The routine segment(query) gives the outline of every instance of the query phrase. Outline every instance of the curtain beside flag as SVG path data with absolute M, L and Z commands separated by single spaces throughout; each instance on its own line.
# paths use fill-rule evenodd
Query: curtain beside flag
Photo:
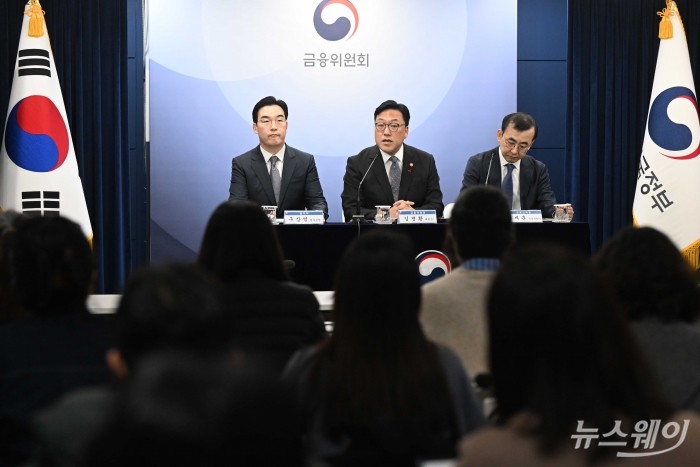
M 665 233 L 677 246 L 693 267 L 700 268 L 700 156 L 700 118 L 685 33 L 677 6 L 674 1 L 667 0 L 665 9 L 658 13 L 662 18 L 659 31 L 660 44 L 638 174 L 633 209 L 634 225 L 653 227 Z
M 79 177 L 78 167 L 49 39 L 44 20 L 44 13 L 38 0 L 30 0 L 25 9 L 2 146 L 0 150 L 0 209 L 13 210 L 29 215 L 60 215 L 68 218 L 79 224 L 91 242 L 93 234 L 81 181 Z

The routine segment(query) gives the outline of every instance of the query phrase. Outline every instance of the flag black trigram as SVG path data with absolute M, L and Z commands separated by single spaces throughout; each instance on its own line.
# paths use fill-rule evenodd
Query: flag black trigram
M 38 75 L 51 76 L 51 70 L 49 56 L 49 52 L 43 49 L 24 49 L 19 51 L 17 68 L 18 76 Z
M 31 191 L 27 192 L 22 192 L 22 212 L 29 216 L 58 216 L 60 213 L 60 192 L 56 191 Z

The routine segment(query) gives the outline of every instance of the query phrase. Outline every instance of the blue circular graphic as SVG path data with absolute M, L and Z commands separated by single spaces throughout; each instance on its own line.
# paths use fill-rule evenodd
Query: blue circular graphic
M 330 24 L 325 23 L 322 18 L 322 11 L 328 6 L 334 4 L 341 4 L 346 6 L 353 14 L 355 22 L 355 27 L 352 33 L 348 38 L 352 37 L 357 29 L 359 21 L 359 17 L 356 9 L 352 3 L 347 0 L 323 0 L 317 7 L 314 13 L 313 20 L 315 29 L 321 37 L 329 41 L 337 41 L 346 37 L 350 31 L 352 26 L 350 20 L 345 17 L 340 17 L 334 22 Z
M 687 125 L 674 122 L 668 117 L 668 108 L 672 101 L 679 98 L 684 98 L 690 100 L 694 105 L 697 110 L 697 103 L 695 95 L 690 89 L 683 87 L 672 87 L 661 92 L 653 101 L 650 108 L 648 128 L 649 135 L 655 144 L 661 148 L 670 151 L 682 151 L 690 148 L 693 137 L 691 130 Z

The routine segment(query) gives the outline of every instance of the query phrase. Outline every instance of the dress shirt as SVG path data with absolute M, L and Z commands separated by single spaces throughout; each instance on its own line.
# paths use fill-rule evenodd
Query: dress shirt
M 385 152 L 380 149 L 380 152 L 382 155 L 385 167 L 385 170 L 388 178 L 391 179 L 390 174 L 390 169 L 392 164 L 390 160 L 392 156 Z M 403 152 L 404 148 L 403 143 L 394 156 L 398 159 L 399 168 L 402 172 L 403 162 Z
M 270 158 L 273 156 L 277 156 L 279 160 L 277 161 L 276 166 L 281 179 L 283 170 L 284 162 L 284 157 L 286 146 L 287 145 L 283 145 L 283 146 L 277 154 L 272 154 L 267 151 L 260 145 L 260 149 L 262 153 L 266 163 L 268 174 L 271 170 Z

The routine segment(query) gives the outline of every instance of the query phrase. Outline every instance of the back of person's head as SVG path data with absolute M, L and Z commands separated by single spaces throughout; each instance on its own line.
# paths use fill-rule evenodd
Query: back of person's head
M 340 262 L 336 278 L 334 302 L 334 333 L 337 339 L 350 339 L 378 345 L 395 340 L 421 335 L 418 314 L 421 299 L 419 275 L 410 240 L 404 236 L 384 230 L 376 230 L 361 236 L 348 247 Z
M 232 339 L 222 301 L 219 282 L 195 265 L 177 264 L 165 264 L 145 267 L 132 273 L 126 282 L 116 316 L 116 345 L 121 357 L 129 369 L 150 353 L 167 349 L 175 349 L 196 353 L 208 354 L 227 353 L 231 348 Z
M 252 115 L 253 123 L 257 123 L 259 110 L 263 107 L 274 105 L 281 107 L 284 113 L 285 120 L 288 118 L 288 107 L 286 103 L 282 100 L 278 99 L 273 96 L 267 96 L 258 101 L 255 105 L 252 111 Z
M 277 280 L 287 280 L 288 276 L 283 264 L 280 244 L 273 226 L 258 204 L 250 201 L 228 201 L 219 205 L 212 214 L 206 226 L 198 257 L 198 263 L 224 282 L 254 274 Z
M 622 418 L 629 421 L 666 417 L 669 413 L 666 405 L 657 398 L 646 364 L 608 290 L 593 269 L 588 259 L 557 245 L 530 245 L 510 251 L 495 278 L 488 299 L 488 321 L 490 344 L 490 363 L 498 406 L 497 418 L 500 423 L 507 423 L 515 414 L 531 410 L 538 418 L 540 423 L 531 431 L 538 436 L 544 449 L 552 449 L 570 440 L 578 419 L 607 433 L 611 430 L 615 420 Z
M 446 379 L 435 346 L 425 338 L 418 319 L 421 298 L 419 274 L 410 240 L 402 235 L 383 228 L 362 235 L 347 248 L 341 260 L 336 278 L 333 335 L 321 346 L 313 373 L 320 379 L 315 389 L 321 393 L 312 397 L 315 403 L 322 404 L 321 412 L 329 432 L 348 428 L 373 431 L 383 424 L 393 424 L 397 436 L 405 436 L 405 443 L 412 445 L 404 450 L 419 452 L 435 441 L 435 432 L 455 435 L 452 404 Z M 449 442 L 444 452 L 453 450 L 454 442 L 449 435 L 444 438 Z
M 517 132 L 524 132 L 534 127 L 535 132 L 533 137 L 533 141 L 538 137 L 538 127 L 534 117 L 526 113 L 520 112 L 515 112 L 505 116 L 502 121 L 501 129 L 504 133 L 508 127 L 512 125 Z
M 23 311 L 17 302 L 12 286 L 9 258 L 9 247 L 16 232 L 17 227 L 28 218 L 24 214 L 11 210 L 0 212 L 0 324 L 10 321 L 23 315 Z
M 387 100 L 378 106 L 375 110 L 374 115 L 375 120 L 379 114 L 387 110 L 397 110 L 402 114 L 406 127 L 409 127 L 410 113 L 408 107 L 404 104 L 398 103 L 393 100 Z
M 117 467 L 158 466 L 179 467 L 226 465 L 301 465 L 302 452 L 300 428 L 291 392 L 283 390 L 277 378 L 249 367 L 235 366 L 229 358 L 205 358 L 186 353 L 166 352 L 151 355 L 137 367 L 132 378 L 122 386 L 104 428 L 97 435 L 88 449 L 86 466 Z
M 510 211 L 506 199 L 501 190 L 490 186 L 479 185 L 470 187 L 461 193 L 454 205 L 449 222 L 449 231 L 461 260 L 479 257 L 490 258 L 500 258 L 513 241 L 513 230 Z
M 86 237 L 78 224 L 63 217 L 56 216 L 46 217 L 31 217 L 19 223 L 10 245 L 9 258 L 15 296 L 21 306 L 30 314 L 44 316 L 57 315 L 75 311 L 86 311 L 85 302 L 93 284 L 95 276 L 95 258 Z
M 695 322 L 700 314 L 700 289 L 695 279 L 693 271 L 678 249 L 666 235 L 650 227 L 637 228 L 630 226 L 619 231 L 604 244 L 594 258 L 594 264 L 617 294 L 628 319 L 637 320 L 652 317 L 664 322 L 682 321 Z

